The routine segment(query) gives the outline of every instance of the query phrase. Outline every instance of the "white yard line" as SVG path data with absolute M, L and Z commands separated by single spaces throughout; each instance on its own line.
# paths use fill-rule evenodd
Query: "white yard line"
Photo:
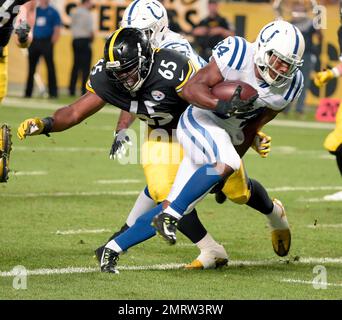
M 325 123 L 321 122 L 305 121 L 284 120 L 279 120 L 275 119 L 268 123 L 267 126 L 271 126 L 290 127 L 300 128 L 315 129 L 334 129 L 335 127 L 335 123 Z
M 67 235 L 84 234 L 94 234 L 110 232 L 113 230 L 107 229 L 78 229 L 76 230 L 58 230 L 54 233 L 57 235 Z
M 285 187 L 266 188 L 268 192 L 279 192 L 298 191 L 311 191 L 330 190 L 341 190 L 342 188 L 342 186 L 321 186 L 313 187 L 297 186 L 299 187 L 283 186 Z
M 142 190 L 130 190 L 128 191 L 104 191 L 82 192 L 71 192 L 41 193 L 11 193 L 1 192 L 0 197 L 13 197 L 17 198 L 28 197 L 58 197 L 81 196 L 101 196 L 106 195 L 121 196 L 125 196 L 138 195 Z M 283 186 L 285 187 L 267 188 L 267 192 L 279 192 L 302 191 L 307 191 L 334 190 L 341 190 L 342 186 L 329 186 L 309 187 L 301 186 L 297 187 Z M 298 201 L 318 202 L 319 201 L 328 201 L 318 198 L 316 199 L 302 199 Z M 120 181 L 125 181 L 124 179 Z
M 10 197 L 14 198 L 33 197 L 60 197 L 81 196 L 102 196 L 106 195 L 113 196 L 129 196 L 138 195 L 141 191 L 142 190 L 138 191 L 113 191 L 91 192 L 67 192 L 45 193 L 21 193 L 23 194 L 15 193 L 10 193 L 2 192 L 0 193 L 0 197 Z
M 317 285 L 322 286 L 331 286 L 342 287 L 342 284 L 338 283 L 322 283 L 324 282 L 317 283 L 313 282 L 315 281 L 311 281 L 296 279 L 282 279 L 279 281 L 283 282 L 290 283 L 304 284 L 315 285 L 319 284 Z
M 319 202 L 341 202 L 341 200 L 332 200 L 321 198 L 310 198 L 306 199 L 299 199 L 299 201 L 304 202 L 316 203 Z M 335 190 L 342 190 L 342 187 L 340 187 Z
M 342 228 L 342 224 L 322 224 L 318 223 L 315 225 L 307 225 L 307 227 L 312 229 L 323 228 L 330 228 L 335 229 Z
M 27 275 L 40 275 L 63 274 L 71 274 L 95 272 L 99 272 L 99 268 L 91 267 L 68 267 L 64 268 L 44 268 L 31 270 L 27 270 Z M 131 271 L 148 270 L 172 270 L 179 269 L 185 264 L 173 263 L 168 264 L 145 265 L 135 266 L 118 266 L 118 270 L 127 270 Z M 258 260 L 252 261 L 238 260 L 234 260 L 229 262 L 229 266 L 241 267 L 242 266 L 266 266 L 273 265 L 286 264 L 286 260 Z M 309 257 L 307 258 L 300 258 L 300 260 L 295 262 L 291 262 L 291 264 L 342 264 L 342 258 L 319 258 Z M 18 275 L 13 271 L 0 271 L 0 277 L 12 277 Z
M 35 146 L 30 147 L 20 146 L 15 146 L 17 147 L 13 147 L 13 151 L 27 151 L 32 152 L 32 150 L 38 151 L 41 152 L 64 152 L 62 153 L 69 152 L 88 152 L 86 153 L 93 152 L 104 152 L 108 151 L 107 148 L 91 147 L 33 147 Z
M 33 176 L 42 175 L 46 175 L 49 174 L 45 171 L 10 171 L 10 175 L 17 176 Z
M 95 181 L 95 183 L 100 184 L 132 184 L 141 183 L 144 181 L 137 179 L 115 179 L 113 180 L 99 180 Z
M 6 107 L 22 109 L 26 109 L 49 110 L 56 110 L 64 106 L 63 103 L 61 103 L 53 102 L 41 99 L 29 99 L 9 97 L 7 97 L 3 100 L 2 104 L 2 108 Z M 106 107 L 99 111 L 100 113 L 115 114 L 119 114 L 121 110 L 113 106 L 111 107 Z

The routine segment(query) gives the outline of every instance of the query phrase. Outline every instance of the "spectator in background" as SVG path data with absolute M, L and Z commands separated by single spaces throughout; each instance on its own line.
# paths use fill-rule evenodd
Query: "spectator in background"
M 41 56 L 43 56 L 47 65 L 48 76 L 49 98 L 58 98 L 58 93 L 55 69 L 53 54 L 54 45 L 60 37 L 61 19 L 57 10 L 50 6 L 49 0 L 40 0 L 36 12 L 36 20 L 33 32 L 33 40 L 31 45 L 29 48 L 29 71 L 26 86 L 25 97 L 31 97 L 32 95 L 34 80 L 34 76 L 37 65 Z
M 214 46 L 219 42 L 229 36 L 233 36 L 235 33 L 231 24 L 227 20 L 227 19 L 219 15 L 218 10 L 218 0 L 208 0 L 208 8 L 209 14 L 205 19 L 201 20 L 199 24 L 194 28 L 193 33 L 195 45 L 197 48 L 199 55 L 207 61 L 211 55 L 211 51 Z
M 77 79 L 80 73 L 82 74 L 82 83 L 81 90 L 82 96 L 86 91 L 86 84 L 91 66 L 92 51 L 91 46 L 94 36 L 94 28 L 93 19 L 91 14 L 91 10 L 93 6 L 92 0 L 82 0 L 80 5 L 71 12 L 71 30 L 73 38 L 72 44 L 74 57 L 73 62 L 73 66 L 70 79 L 69 90 L 70 97 L 75 95 Z
M 302 33 L 304 37 L 305 41 L 305 49 L 303 57 L 304 61 L 303 65 L 301 68 L 304 78 L 304 85 L 302 93 L 299 97 L 296 103 L 295 107 L 295 111 L 300 117 L 304 114 L 306 94 L 310 86 L 310 74 L 314 69 L 317 58 L 319 54 L 318 46 L 314 45 L 314 38 L 317 37 L 318 43 L 321 43 L 322 39 L 321 33 L 319 29 L 315 29 L 313 25 L 313 20 L 309 17 L 307 9 L 303 2 L 298 2 L 293 5 L 292 12 L 292 19 L 290 22 L 296 26 Z M 291 105 L 289 105 L 284 111 L 285 115 L 290 111 Z

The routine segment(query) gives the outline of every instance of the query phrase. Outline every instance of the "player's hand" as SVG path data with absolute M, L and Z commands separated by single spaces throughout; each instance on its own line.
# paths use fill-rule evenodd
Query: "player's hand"
M 319 72 L 316 73 L 314 77 L 314 83 L 317 87 L 321 87 L 326 84 L 335 77 L 333 71 L 330 69 L 327 70 Z
M 32 29 L 26 21 L 22 21 L 15 29 L 15 32 L 18 36 L 18 42 L 23 45 L 27 43 L 30 30 Z
M 271 148 L 271 137 L 260 131 L 256 133 L 256 135 L 253 142 L 252 147 L 262 158 L 266 158 L 270 152 Z
M 128 146 L 132 145 L 132 141 L 131 143 L 129 136 L 126 134 L 126 130 L 120 130 L 116 132 L 114 132 L 114 139 L 111 147 L 110 154 L 110 159 L 115 160 L 117 156 L 120 160 L 122 156 L 126 154 L 127 148 L 126 150 L 125 144 L 130 145 Z
M 225 114 L 229 116 L 240 113 L 244 113 L 249 111 L 253 109 L 253 104 L 258 97 L 258 94 L 246 100 L 241 99 L 241 95 L 242 87 L 238 85 L 230 101 L 219 100 L 217 106 L 216 110 L 220 113 Z
M 27 119 L 20 124 L 17 130 L 17 135 L 20 140 L 22 140 L 28 136 L 37 135 L 41 134 L 44 129 L 44 122 L 39 118 L 30 118 L 32 119 Z

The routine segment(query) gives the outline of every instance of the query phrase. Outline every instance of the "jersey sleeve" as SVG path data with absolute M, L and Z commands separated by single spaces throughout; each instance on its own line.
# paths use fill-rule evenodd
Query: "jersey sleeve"
M 100 97 L 102 99 L 108 103 L 114 104 L 113 103 L 113 88 L 109 83 L 108 79 L 105 72 L 104 65 L 104 60 L 100 59 L 97 63 L 92 69 L 90 73 L 89 79 L 86 85 L 86 89 L 90 92 L 94 93 Z
M 197 72 L 197 68 L 189 58 L 173 50 L 162 49 L 160 56 L 158 59 L 157 71 L 159 77 L 163 78 L 162 82 L 163 81 L 167 80 L 166 86 L 174 87 L 177 93 L 180 93 L 188 80 Z
M 241 70 L 246 62 L 245 62 L 247 46 L 246 40 L 243 38 L 235 36 L 235 37 L 230 36 L 220 42 L 213 48 L 212 55 L 212 59 L 214 59 L 218 67 L 223 75 L 227 76 L 231 70 Z

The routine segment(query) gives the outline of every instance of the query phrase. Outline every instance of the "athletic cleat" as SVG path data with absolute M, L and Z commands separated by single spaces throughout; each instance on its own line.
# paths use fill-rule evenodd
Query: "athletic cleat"
M 284 207 L 280 201 L 276 199 L 273 199 L 274 206 L 278 207 L 272 211 L 272 217 L 269 221 L 269 225 L 271 229 L 272 244 L 274 251 L 278 256 L 282 257 L 287 255 L 290 249 L 291 243 L 291 234 L 289 224 L 286 215 Z
M 222 204 L 226 201 L 227 197 L 222 191 L 219 191 L 215 193 L 215 199 L 217 203 Z
M 119 259 L 119 254 L 113 250 L 112 250 L 109 248 L 105 247 L 102 255 L 100 264 L 101 268 L 101 272 L 113 273 L 117 274 L 120 272 L 115 268 Z
M 213 248 L 201 250 L 201 254 L 193 261 L 189 264 L 185 265 L 184 268 L 188 270 L 214 269 L 229 265 L 228 264 L 228 256 L 223 246 L 219 245 Z
M 120 230 L 116 232 L 108 239 L 107 243 L 115 238 L 124 232 L 128 229 L 129 229 L 129 226 L 125 223 L 121 228 Z M 102 254 L 106 244 L 105 244 L 99 247 L 94 251 L 95 253 L 94 259 L 95 258 L 96 258 L 100 264 L 101 260 Z
M 168 243 L 172 245 L 176 243 L 176 235 L 178 220 L 170 214 L 162 212 L 154 217 L 152 222 L 152 226 L 156 229 L 157 233 L 161 235 Z

